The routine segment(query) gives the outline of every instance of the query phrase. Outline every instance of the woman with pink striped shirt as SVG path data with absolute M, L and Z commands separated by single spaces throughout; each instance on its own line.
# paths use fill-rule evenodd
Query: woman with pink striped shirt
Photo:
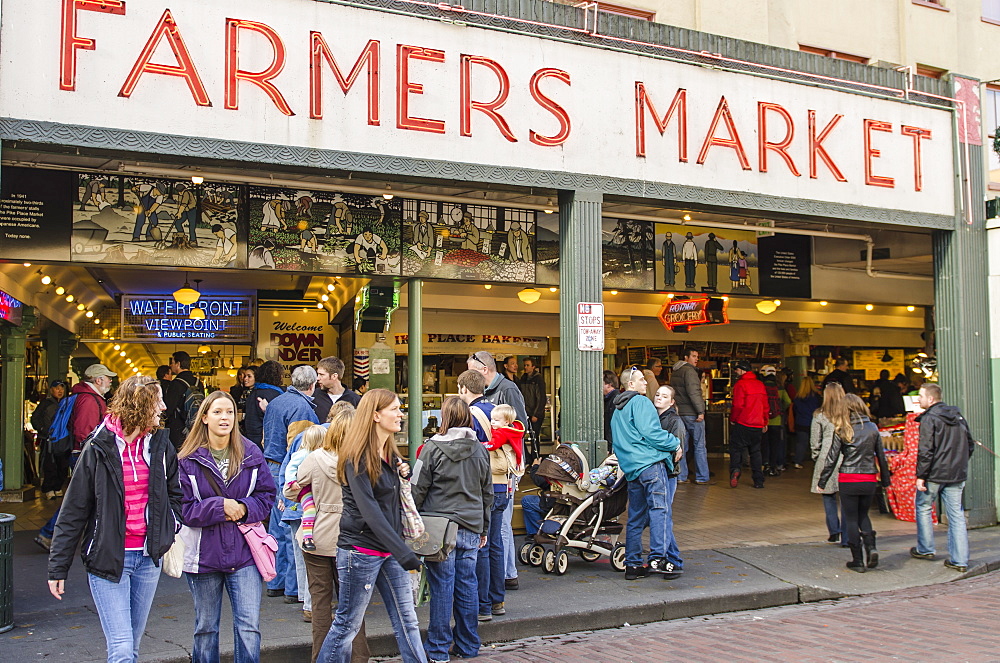
M 172 544 L 180 522 L 181 500 L 176 454 L 166 430 L 158 428 L 160 415 L 165 409 L 159 382 L 151 376 L 137 375 L 124 380 L 113 397 L 104 420 L 89 437 L 78 459 L 56 524 L 48 564 L 49 590 L 59 600 L 64 592 L 64 583 L 77 545 L 81 542 L 81 557 L 86 568 L 91 591 L 107 642 L 108 663 L 135 663 L 138 659 L 140 642 L 160 576 L 159 561 Z

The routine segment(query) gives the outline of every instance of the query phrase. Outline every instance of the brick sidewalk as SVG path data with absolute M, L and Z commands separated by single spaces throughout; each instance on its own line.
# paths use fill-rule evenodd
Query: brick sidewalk
M 996 643 L 996 603 L 1000 590 L 1000 573 L 994 572 L 978 577 L 944 584 L 839 600 L 624 627 L 620 629 L 531 638 L 482 649 L 482 663 L 548 662 L 559 663 L 594 660 L 605 662 L 661 663 L 670 660 L 701 661 L 796 662 L 900 660 L 1000 661 Z

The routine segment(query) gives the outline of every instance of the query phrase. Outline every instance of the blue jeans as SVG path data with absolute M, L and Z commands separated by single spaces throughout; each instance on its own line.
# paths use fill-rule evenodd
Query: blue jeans
M 535 535 L 538 531 L 542 519 L 544 515 L 541 509 L 541 495 L 530 494 L 522 496 L 521 505 L 526 531 L 529 536 Z
M 160 575 L 160 569 L 141 551 L 126 551 L 122 576 L 117 583 L 88 574 L 90 588 L 106 639 L 108 663 L 134 663 L 138 661 L 140 644 Z
M 444 661 L 449 660 L 449 648 L 453 641 L 455 653 L 464 658 L 470 658 L 478 655 L 480 647 L 477 613 L 479 604 L 476 571 L 479 546 L 479 534 L 460 527 L 457 534 L 456 547 L 445 561 L 437 563 L 431 562 L 425 563 L 430 593 L 430 619 L 428 624 L 425 650 L 429 659 Z M 454 613 L 455 625 L 452 630 L 451 621 Z
M 54 536 L 54 529 L 61 507 L 61 503 L 53 515 L 45 525 L 40 529 L 39 534 L 44 537 L 50 539 Z M 69 468 L 73 469 L 80 456 L 80 452 L 75 451 L 71 453 L 69 461 Z
M 701 482 L 708 482 L 710 477 L 707 452 L 704 420 L 696 422 L 697 416 L 693 415 L 681 415 L 687 434 L 684 445 L 685 454 L 680 463 L 678 480 L 685 483 L 688 479 L 688 459 L 692 455 L 695 465 L 695 480 Z
M 296 581 L 298 593 L 298 597 L 303 603 L 302 609 L 306 611 L 312 611 L 312 601 L 310 591 L 308 585 L 308 580 L 303 552 L 301 548 L 296 541 L 296 535 L 301 524 L 301 520 L 289 520 L 285 523 L 290 527 L 290 538 L 291 536 L 290 548 L 292 552 L 296 571 Z
M 420 638 L 419 627 L 414 607 L 410 576 L 392 557 L 375 556 L 340 548 L 337 552 L 337 569 L 340 585 L 336 615 L 317 657 L 317 663 L 350 663 L 353 641 L 360 629 L 374 589 L 377 587 L 388 612 L 403 663 L 426 663 L 426 658 Z
M 219 629 L 224 589 L 228 593 L 232 609 L 234 636 L 234 663 L 257 663 L 260 659 L 261 635 L 259 629 L 259 616 L 263 579 L 254 564 L 233 572 L 185 573 L 192 594 L 195 611 L 195 626 L 192 653 L 192 663 L 218 663 L 220 659 L 219 648 Z
M 508 495 L 504 492 L 495 492 L 493 504 L 491 508 L 490 526 L 487 545 L 478 551 L 477 572 L 479 599 L 479 614 L 491 614 L 492 604 L 504 602 L 505 598 L 505 564 L 502 534 L 503 524 L 503 513 L 509 500 Z
M 822 494 L 826 520 L 826 524 L 830 537 L 839 533 L 841 545 L 847 545 L 847 540 L 846 533 L 842 527 L 839 513 L 838 498 L 837 492 L 832 494 Z
M 967 566 L 969 559 L 969 549 L 965 515 L 962 504 L 965 481 L 956 483 L 942 484 L 931 482 L 926 482 L 927 492 L 916 492 L 915 500 L 918 542 L 917 552 L 935 554 L 935 547 L 932 514 L 932 507 L 940 494 L 948 524 L 948 549 L 950 561 L 956 565 Z
M 513 533 L 511 525 L 514 505 L 514 501 L 511 496 L 503 513 L 504 526 L 502 531 L 502 535 L 504 551 L 504 575 L 505 579 L 518 577 Z
M 298 596 L 297 578 L 294 555 L 292 550 L 291 529 L 281 518 L 283 511 L 278 510 L 278 504 L 282 502 L 280 495 L 271 510 L 268 532 L 274 537 L 278 544 L 275 560 L 276 577 L 267 583 L 267 588 L 272 590 L 283 589 L 286 596 Z M 280 475 L 280 463 L 266 461 L 276 486 L 283 486 L 283 479 Z
M 628 520 L 626 530 L 626 566 L 641 567 L 643 550 L 642 535 L 644 530 L 649 527 L 650 550 L 648 559 L 666 559 L 679 569 L 683 566 L 672 528 L 672 503 L 678 479 L 668 477 L 666 462 L 658 462 L 642 471 L 636 479 L 628 482 Z

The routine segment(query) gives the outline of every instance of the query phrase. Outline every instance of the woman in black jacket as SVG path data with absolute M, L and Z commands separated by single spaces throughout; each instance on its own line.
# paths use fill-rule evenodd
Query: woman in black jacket
M 124 380 L 110 403 L 105 418 L 86 443 L 77 462 L 54 531 L 48 565 L 49 591 L 60 600 L 74 551 L 82 539 L 81 555 L 106 639 L 109 663 L 137 662 L 140 642 L 160 575 L 159 560 L 170 549 L 180 522 L 181 498 L 175 452 L 167 430 L 158 428 L 160 413 L 166 410 L 158 380 L 150 376 L 136 375 Z
M 263 449 L 263 422 L 266 403 L 261 407 L 260 399 L 269 402 L 285 392 L 282 386 L 284 367 L 279 362 L 268 360 L 254 371 L 254 384 L 245 393 L 245 407 L 243 423 L 243 431 L 246 437 Z
M 351 660 L 352 642 L 359 631 L 374 588 L 377 587 L 387 609 L 402 659 L 406 663 L 426 663 L 413 601 L 410 577 L 406 571 L 420 569 L 420 560 L 403 541 L 400 474 L 409 473 L 395 446 L 394 435 L 401 430 L 402 413 L 399 400 L 393 392 L 383 389 L 370 389 L 360 400 L 354 420 L 341 445 L 336 477 L 342 486 L 343 508 L 337 554 L 337 567 L 340 584 L 336 616 L 316 660 L 323 663 L 347 663 Z
M 890 484 L 889 472 L 878 428 L 871 422 L 868 408 L 860 398 L 853 394 L 847 394 L 843 401 L 832 408 L 830 419 L 834 426 L 834 436 L 818 485 L 820 493 L 831 477 L 839 458 L 843 455 L 838 478 L 844 525 L 853 560 L 847 563 L 847 568 L 860 572 L 878 566 L 878 552 L 876 548 L 875 534 L 868 514 L 880 479 L 882 487 Z
M 458 525 L 455 547 L 442 562 L 427 562 L 426 568 L 431 599 L 425 652 L 432 661 L 448 661 L 450 649 L 461 658 L 476 658 L 480 649 L 478 630 L 479 595 L 476 571 L 479 549 L 486 545 L 494 493 L 489 454 L 472 427 L 472 416 L 468 405 L 458 397 L 452 396 L 445 399 L 442 405 L 442 422 L 439 432 L 428 440 L 422 450 L 414 472 L 413 499 L 422 516 L 445 517 Z M 454 630 L 451 622 L 454 614 Z

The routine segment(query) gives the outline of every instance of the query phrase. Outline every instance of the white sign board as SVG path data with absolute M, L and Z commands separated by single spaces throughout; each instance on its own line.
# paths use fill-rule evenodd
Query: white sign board
M 908 102 L 743 74 L 486 28 L 310 0 L 106 0 L 99 2 L 1 0 L 0 117 L 223 140 L 621 178 L 940 215 L 955 215 L 952 112 Z
M 603 351 L 605 346 L 604 329 L 604 305 L 600 303 L 578 303 L 578 349 L 584 351 Z

